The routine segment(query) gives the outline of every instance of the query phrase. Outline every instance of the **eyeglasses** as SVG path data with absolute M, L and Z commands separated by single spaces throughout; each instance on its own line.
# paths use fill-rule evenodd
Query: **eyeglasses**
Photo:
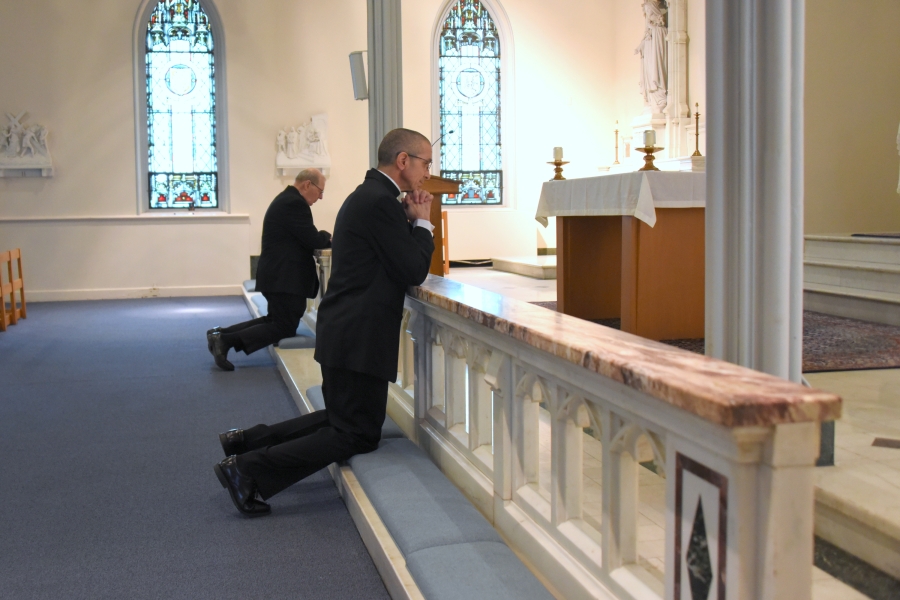
M 431 169 L 433 162 L 433 160 L 424 159 L 424 158 L 414 155 L 411 154 L 407 152 L 408 156 L 422 160 L 426 163 L 426 169 L 429 170 Z
M 310 180 L 309 183 L 315 187 L 319 190 L 320 194 L 324 194 L 324 190 L 325 189 L 321 188 Z

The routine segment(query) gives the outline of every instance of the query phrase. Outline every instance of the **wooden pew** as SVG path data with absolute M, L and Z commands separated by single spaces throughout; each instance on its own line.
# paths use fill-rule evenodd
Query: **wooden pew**
M 17 324 L 18 320 L 26 318 L 26 304 L 23 279 L 22 261 L 20 248 L 0 253 L 0 332 L 6 331 L 8 326 Z M 14 278 L 13 262 L 17 263 L 18 278 Z M 8 273 L 8 283 L 3 283 L 3 270 Z M 17 306 L 15 294 L 18 290 L 20 297 L 20 306 Z M 7 310 L 7 297 L 9 298 L 10 310 Z M 5 262 L 5 269 L 2 267 Z

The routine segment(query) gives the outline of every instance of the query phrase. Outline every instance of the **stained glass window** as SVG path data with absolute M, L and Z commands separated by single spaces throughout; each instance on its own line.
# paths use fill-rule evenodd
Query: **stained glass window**
M 442 139 L 441 152 L 441 176 L 463 182 L 459 194 L 445 195 L 443 203 L 451 205 L 501 205 L 502 174 L 500 123 L 500 43 L 494 20 L 478 0 L 458 0 L 451 7 L 440 34 L 439 72 L 440 122 Z
M 146 69 L 149 166 L 148 171 L 150 208 L 218 208 L 215 101 L 215 72 L 213 39 L 207 15 L 196 0 L 162 0 L 153 11 L 147 26 L 146 51 Z

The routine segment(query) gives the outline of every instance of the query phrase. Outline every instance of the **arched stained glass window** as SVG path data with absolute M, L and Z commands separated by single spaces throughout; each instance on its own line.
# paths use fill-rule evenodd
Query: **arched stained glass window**
M 453 205 L 501 205 L 502 173 L 500 123 L 500 43 L 494 20 L 478 0 L 460 0 L 452 4 L 439 37 L 439 80 L 441 151 L 441 176 L 463 182 L 459 194 L 445 195 L 443 203 Z
M 162 0 L 153 11 L 147 26 L 146 49 L 146 66 L 149 198 L 151 209 L 178 208 L 218 208 L 215 101 L 215 61 L 213 39 L 207 15 L 196 0 Z

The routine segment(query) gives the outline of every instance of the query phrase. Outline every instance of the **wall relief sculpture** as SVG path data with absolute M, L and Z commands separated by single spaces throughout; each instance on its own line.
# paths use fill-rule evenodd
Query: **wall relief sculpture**
M 327 113 L 313 115 L 308 124 L 296 126 L 286 127 L 279 131 L 276 136 L 276 167 L 286 176 L 288 171 L 295 172 L 301 169 L 315 167 L 325 171 L 330 168 L 331 162 L 327 144 Z
M 0 130 L 0 177 L 45 176 L 51 176 L 53 171 L 52 160 L 48 145 L 48 130 L 44 126 L 37 124 L 28 125 L 22 121 L 27 111 L 23 111 L 17 115 L 6 113 L 9 122 L 6 127 Z

